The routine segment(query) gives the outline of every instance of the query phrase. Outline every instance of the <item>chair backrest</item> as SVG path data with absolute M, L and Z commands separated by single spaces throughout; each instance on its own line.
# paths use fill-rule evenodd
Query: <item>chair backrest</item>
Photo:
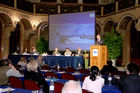
M 64 73 L 63 75 L 62 73 L 62 79 L 72 80 L 76 80 L 76 79 L 72 74 L 68 73 Z
M 84 89 L 82 89 L 82 93 L 94 93 L 89 91 L 88 91 Z
M 71 67 L 67 67 L 66 70 L 66 72 L 75 72 L 76 70 L 76 69 Z
M 79 72 L 81 73 L 90 74 L 90 71 L 86 69 L 80 69 Z
M 44 66 L 43 65 L 41 69 L 46 70 L 51 70 L 51 67 L 47 65 Z
M 58 67 L 56 65 L 53 69 L 53 70 L 58 71 Z M 63 70 L 65 69 L 60 67 L 59 71 L 65 71 Z
M 23 86 L 22 82 L 18 77 L 10 76 L 9 79 L 10 86 L 16 88 L 23 88 Z
M 24 83 L 25 89 L 32 90 L 40 90 L 40 88 L 38 84 L 36 84 L 38 83 L 32 80 L 24 80 Z
M 62 93 L 62 89 L 64 85 L 64 84 L 56 82 L 54 84 L 54 89 L 55 87 L 54 92 L 55 93 Z
M 52 72 L 46 72 L 45 76 L 48 77 L 49 75 L 52 79 L 53 77 L 57 78 L 57 74 L 56 74 Z
M 82 78 L 82 83 L 84 81 L 85 77 L 89 76 L 87 75 L 83 75 Z

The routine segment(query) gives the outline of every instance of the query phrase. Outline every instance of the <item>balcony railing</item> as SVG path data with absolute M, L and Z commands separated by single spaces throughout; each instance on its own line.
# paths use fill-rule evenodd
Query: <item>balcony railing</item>
M 27 11 L 33 13 L 33 4 L 32 3 L 25 0 L 17 0 L 17 8 L 22 10 Z
M 110 4 L 105 6 L 104 7 L 104 14 L 106 14 L 110 13 L 115 12 L 115 4 Z
M 61 13 L 69 13 L 80 12 L 80 6 L 68 6 L 64 5 L 66 6 L 61 6 Z
M 57 5 L 52 5 L 40 4 L 36 4 L 36 13 L 39 14 L 57 14 L 57 11 L 58 9 Z
M 119 2 L 119 10 L 125 9 L 130 7 L 135 6 L 135 0 L 122 0 L 120 1 Z
M 101 15 L 101 6 L 97 4 L 98 2 L 98 0 L 83 0 L 83 4 L 79 4 L 78 5 L 77 0 L 64 0 L 64 2 L 59 4 L 56 3 L 57 0 L 40 0 L 43 2 L 39 3 L 32 3 L 25 0 L 17 0 L 16 1 L 16 2 L 14 2 L 16 0 L 1 0 L 0 1 L 0 3 L 8 6 L 13 7 L 26 11 L 33 13 L 34 10 L 36 12 L 34 13 L 41 14 L 57 14 L 58 12 L 59 11 L 61 13 L 70 13 L 82 11 L 95 11 L 96 13 L 96 15 Z M 135 1 L 137 0 L 117 0 L 119 5 L 118 8 L 119 11 L 125 9 L 132 7 L 134 7 L 136 5 Z M 104 13 L 103 13 L 104 15 L 107 14 L 114 12 L 115 12 L 116 7 L 116 3 L 111 4 L 102 6 L 104 7 Z M 58 11 L 58 6 L 60 6 L 60 11 L 59 9 Z M 16 3 L 17 2 L 17 6 L 13 4 L 15 3 L 16 5 Z M 36 7 L 35 7 L 32 5 L 36 5 Z M 140 5 L 140 0 L 138 0 L 139 2 Z
M 0 0 L 0 3 L 8 6 L 14 7 L 14 0 Z

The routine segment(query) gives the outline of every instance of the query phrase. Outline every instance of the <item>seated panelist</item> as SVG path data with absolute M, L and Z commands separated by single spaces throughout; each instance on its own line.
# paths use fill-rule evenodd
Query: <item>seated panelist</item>
M 58 48 L 55 48 L 55 49 L 53 53 L 54 56 L 60 56 L 61 55 L 59 51 L 58 52 Z
M 64 56 L 71 56 L 72 54 L 72 52 L 68 49 L 70 48 L 66 48 L 66 50 L 64 54 Z
M 77 51 L 76 52 L 75 56 L 83 56 L 83 53 L 80 47 L 79 47 Z

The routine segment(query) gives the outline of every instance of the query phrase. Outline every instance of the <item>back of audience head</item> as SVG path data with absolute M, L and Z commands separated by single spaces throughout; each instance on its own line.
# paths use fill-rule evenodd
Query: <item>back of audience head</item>
M 36 61 L 32 61 L 28 63 L 27 66 L 27 71 L 30 71 L 37 72 L 38 65 Z
M 112 62 L 113 61 L 109 60 L 107 62 L 108 65 L 112 66 Z
M 82 93 L 82 89 L 80 83 L 80 82 L 75 81 L 71 80 L 65 83 L 63 88 L 62 89 L 62 93 Z
M 13 64 L 12 63 L 10 59 L 5 59 L 7 60 L 2 60 L 2 65 L 5 66 L 9 66 L 9 64 Z
M 30 57 L 28 58 L 29 62 L 36 60 L 32 57 Z
M 131 63 L 127 65 L 127 74 L 139 74 L 139 66 L 138 65 L 134 63 Z
M 90 70 L 90 79 L 93 81 L 97 80 L 96 79 L 96 77 L 99 73 L 99 68 L 96 66 L 92 66 Z

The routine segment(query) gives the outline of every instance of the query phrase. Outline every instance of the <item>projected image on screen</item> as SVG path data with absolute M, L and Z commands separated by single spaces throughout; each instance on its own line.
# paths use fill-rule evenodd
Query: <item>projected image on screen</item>
M 61 50 L 65 50 L 65 48 L 69 48 L 71 50 L 77 50 L 78 47 L 82 48 L 82 50 L 88 50 L 90 49 L 90 45 L 94 45 L 95 43 L 95 13 L 93 12 L 82 12 L 80 13 L 64 14 L 50 15 L 49 18 L 49 50 L 53 50 L 57 47 Z

